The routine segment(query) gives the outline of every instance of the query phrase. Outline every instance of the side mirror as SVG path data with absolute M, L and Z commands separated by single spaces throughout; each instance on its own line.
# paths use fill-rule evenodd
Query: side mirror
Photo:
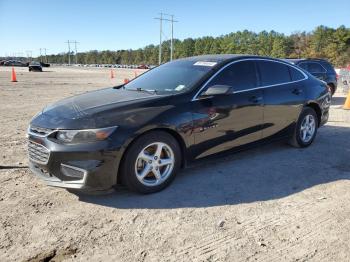
M 233 88 L 231 86 L 225 85 L 213 85 L 215 86 L 210 86 L 203 94 L 202 92 L 202 96 L 209 96 L 224 95 L 231 94 L 233 92 Z

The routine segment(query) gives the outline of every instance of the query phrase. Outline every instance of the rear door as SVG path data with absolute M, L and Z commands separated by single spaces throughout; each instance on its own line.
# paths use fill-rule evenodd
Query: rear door
M 269 60 L 261 60 L 257 62 L 260 79 L 260 86 L 262 87 L 264 98 L 264 122 L 263 137 L 265 138 L 275 135 L 287 133 L 296 121 L 303 106 L 305 98 L 305 92 L 302 80 L 307 76 L 297 69 L 281 62 Z
M 262 132 L 261 130 L 263 118 L 263 101 L 262 90 L 257 88 L 257 74 L 255 60 L 243 60 L 245 61 L 236 62 L 228 66 L 220 72 L 211 80 L 207 83 L 201 92 L 202 94 L 209 86 L 220 85 L 228 85 L 232 87 L 234 91 L 232 94 L 207 97 L 201 97 L 201 93 L 192 102 L 193 106 L 193 112 L 195 140 L 195 145 L 192 149 L 192 155 L 196 158 L 205 156 L 258 140 L 262 138 Z

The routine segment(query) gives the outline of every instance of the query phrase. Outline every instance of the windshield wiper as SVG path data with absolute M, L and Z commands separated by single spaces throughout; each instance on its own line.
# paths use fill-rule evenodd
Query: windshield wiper
M 139 88 L 134 89 L 137 91 L 144 92 L 152 94 L 157 94 L 157 90 L 145 89 Z

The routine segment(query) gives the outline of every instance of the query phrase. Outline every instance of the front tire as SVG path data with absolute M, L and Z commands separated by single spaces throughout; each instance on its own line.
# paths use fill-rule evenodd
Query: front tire
M 314 109 L 310 107 L 305 107 L 300 114 L 292 137 L 290 141 L 289 142 L 292 146 L 301 148 L 310 146 L 311 145 L 317 133 L 318 125 L 318 118 L 316 113 Z
M 181 165 L 181 151 L 178 142 L 169 134 L 163 131 L 154 131 L 137 138 L 127 150 L 123 159 L 120 176 L 122 184 L 128 187 L 130 190 L 145 194 L 158 192 L 168 186 L 174 179 Z

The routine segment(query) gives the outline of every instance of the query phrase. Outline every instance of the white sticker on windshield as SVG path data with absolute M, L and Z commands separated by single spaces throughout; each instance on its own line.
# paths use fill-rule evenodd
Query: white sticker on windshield
M 178 85 L 175 89 L 176 91 L 180 91 L 185 88 L 185 85 Z
M 205 66 L 212 67 L 216 65 L 218 63 L 214 62 L 202 61 L 198 61 L 193 65 L 200 66 Z

